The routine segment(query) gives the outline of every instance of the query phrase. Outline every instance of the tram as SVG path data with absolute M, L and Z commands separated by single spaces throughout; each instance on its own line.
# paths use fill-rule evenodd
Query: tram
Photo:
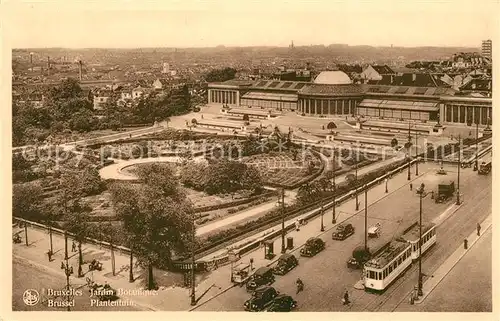
M 414 260 L 418 259 L 419 255 L 418 241 L 419 239 L 419 227 L 418 223 L 414 223 L 409 228 L 405 230 L 401 236 L 389 242 L 377 251 L 371 259 L 364 264 L 364 282 L 365 290 L 379 291 L 383 291 L 409 267 L 411 266 Z M 432 245 L 436 243 L 436 228 L 435 224 L 427 224 L 422 227 L 422 254 L 429 249 Z
M 400 241 L 405 241 L 411 244 L 411 252 L 412 260 L 417 260 L 419 257 L 419 244 L 418 240 L 420 231 L 419 230 L 419 224 L 420 223 L 416 222 L 405 230 L 399 238 Z M 436 243 L 436 226 L 434 223 L 422 224 L 422 254 L 424 254 L 430 247 Z

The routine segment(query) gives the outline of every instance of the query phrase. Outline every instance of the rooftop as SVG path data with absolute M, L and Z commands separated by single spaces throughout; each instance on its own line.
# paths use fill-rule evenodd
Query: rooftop
M 401 242 L 396 240 L 393 240 L 385 245 L 376 256 L 367 262 L 365 266 L 378 269 L 382 269 L 388 264 L 396 257 L 406 249 L 409 247 L 409 244 L 405 242 Z
M 351 84 L 352 82 L 351 78 L 344 72 L 339 70 L 337 71 L 324 71 L 322 72 L 315 78 L 314 83 L 319 84 L 328 84 L 332 85 L 339 84 Z
M 399 239 L 402 241 L 409 241 L 414 242 L 418 241 L 420 233 L 419 230 L 419 226 L 418 222 L 416 222 L 413 224 L 407 229 L 403 232 Z M 426 224 L 422 224 L 422 234 L 424 234 L 428 231 L 433 227 L 436 225 L 432 223 L 424 223 Z
M 361 86 L 352 84 L 336 85 L 312 84 L 305 87 L 298 92 L 301 94 L 305 94 L 305 95 L 309 94 L 314 95 L 332 95 L 343 96 L 360 95 L 363 91 Z

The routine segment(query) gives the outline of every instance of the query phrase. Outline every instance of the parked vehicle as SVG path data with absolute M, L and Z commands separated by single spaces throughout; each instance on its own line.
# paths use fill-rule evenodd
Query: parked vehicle
M 279 294 L 277 297 L 276 296 L 267 310 L 267 312 L 289 312 L 297 307 L 297 301 L 294 300 L 291 296 L 284 294 Z
M 336 232 L 335 230 L 332 234 L 332 239 L 337 240 L 344 240 L 348 237 L 354 234 L 354 227 L 351 225 L 353 224 L 339 224 L 337 227 Z
M 305 244 L 303 248 L 300 251 L 300 255 L 306 257 L 311 257 L 322 251 L 325 247 L 325 243 L 322 239 L 315 237 L 311 237 L 313 238 L 308 239 Z
M 268 267 L 259 267 L 255 272 L 249 279 L 247 283 L 246 282 L 246 287 L 247 291 L 254 291 L 260 286 L 271 284 L 275 281 L 275 277 L 273 274 L 273 269 L 272 269 Z
M 292 254 L 290 254 L 286 253 L 286 254 L 281 255 L 276 266 L 273 270 L 274 274 L 280 275 L 284 275 L 294 268 L 298 265 L 298 261 L 296 257 Z
M 492 166 L 491 160 L 487 162 L 485 162 L 483 161 L 479 166 L 478 174 L 482 175 L 486 175 L 486 174 L 490 173 L 491 169 L 491 164 Z
M 272 287 L 268 286 L 264 286 L 256 289 L 253 293 L 251 298 L 244 303 L 244 307 L 245 311 L 260 311 L 262 310 L 271 304 L 272 300 L 278 296 L 279 292 Z
M 357 246 L 353 251 L 352 258 L 348 260 L 347 265 L 348 268 L 353 269 L 358 269 L 362 268 L 365 263 L 366 262 L 371 258 L 371 254 L 369 250 L 370 249 L 365 249 L 364 246 Z
M 455 191 L 454 181 L 450 181 L 446 182 L 440 183 L 438 185 L 438 191 L 436 199 L 435 197 L 435 202 L 437 203 L 441 203 L 452 197 Z

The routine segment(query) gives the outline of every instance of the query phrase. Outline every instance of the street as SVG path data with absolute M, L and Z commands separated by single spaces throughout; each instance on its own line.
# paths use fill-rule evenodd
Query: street
M 273 286 L 280 292 L 292 295 L 299 302 L 298 311 L 392 311 L 400 305 L 416 283 L 417 276 L 415 267 L 411 267 L 403 276 L 394 282 L 383 295 L 365 293 L 361 290 L 356 290 L 352 287 L 361 277 L 361 271 L 350 271 L 346 266 L 346 261 L 351 257 L 353 249 L 358 245 L 363 244 L 364 214 L 362 205 L 364 201 L 360 196 L 361 207 L 359 212 L 347 220 L 356 228 L 356 234 L 343 241 L 332 241 L 330 229 L 321 236 L 326 243 L 326 249 L 313 258 L 299 258 L 299 266 L 284 276 L 277 277 Z M 476 223 L 485 218 L 491 211 L 491 176 L 481 176 L 469 169 L 461 171 L 461 192 L 464 196 L 464 202 L 461 208 L 437 228 L 437 243 L 423 258 L 423 272 L 429 275 L 437 268 L 475 227 Z M 381 238 L 368 241 L 368 247 L 375 249 L 384 244 L 418 219 L 418 196 L 414 193 L 419 184 L 413 182 L 414 187 L 413 192 L 406 186 L 368 207 L 368 227 L 379 221 L 382 225 Z M 196 309 L 196 311 L 243 311 L 243 302 L 251 295 L 244 288 L 236 287 L 217 297 Z M 430 221 L 438 216 L 448 207 L 455 202 L 455 198 L 444 204 L 436 204 L 429 196 L 423 200 L 423 221 Z M 295 280 L 299 277 L 304 281 L 305 290 L 295 296 Z M 350 293 L 352 304 L 344 307 L 341 302 L 342 293 L 347 289 Z M 433 171 L 419 179 L 427 182 L 437 180 L 437 174 Z M 445 167 L 449 172 L 447 176 L 451 179 L 456 179 L 455 168 Z
M 12 307 L 13 311 L 66 311 L 65 307 L 48 307 L 47 299 L 55 298 L 47 295 L 48 289 L 55 290 L 60 290 L 65 289 L 66 283 L 64 276 L 49 272 L 47 269 L 42 269 L 33 265 L 22 259 L 13 257 L 13 274 Z M 70 308 L 73 311 L 139 311 L 144 310 L 134 306 L 104 307 L 91 306 L 88 288 L 86 286 L 82 287 L 84 280 L 78 284 L 73 284 L 72 287 L 81 291 L 81 295 L 74 295 L 75 306 Z M 33 306 L 26 305 L 23 301 L 23 293 L 28 289 L 33 289 L 38 291 L 42 297 L 41 302 Z M 61 297 L 55 300 L 61 300 Z

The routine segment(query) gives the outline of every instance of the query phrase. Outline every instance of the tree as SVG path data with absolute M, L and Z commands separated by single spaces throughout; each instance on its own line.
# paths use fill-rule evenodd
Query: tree
M 217 69 L 213 70 L 206 74 L 205 79 L 208 82 L 221 82 L 226 81 L 232 79 L 234 79 L 237 71 L 233 68 L 227 67 L 223 69 Z
M 12 211 L 13 216 L 20 217 L 24 218 L 28 220 L 39 221 L 43 218 L 42 203 L 43 205 L 43 190 L 39 184 L 35 183 L 26 183 L 24 184 L 16 184 L 13 186 Z
M 391 147 L 393 147 L 393 148 L 397 146 L 398 144 L 398 140 L 395 138 L 394 137 L 391 141 Z
M 333 122 L 329 122 L 327 126 L 327 129 L 336 129 L 337 127 L 335 123 Z
M 195 236 L 194 219 L 194 213 L 191 203 L 187 201 L 178 182 L 168 165 L 154 163 L 141 167 L 138 171 L 138 176 L 143 184 L 139 186 L 116 184 L 111 187 L 112 197 L 118 215 L 122 218 L 125 228 L 130 235 L 131 241 L 134 245 L 134 252 L 141 262 L 147 266 L 148 274 L 148 289 L 156 289 L 153 273 L 153 266 L 171 266 L 172 255 L 185 253 L 190 245 L 194 246 L 192 242 Z
M 89 218 L 89 214 L 91 213 L 92 209 L 88 206 L 81 203 L 81 200 L 77 199 L 70 200 L 70 205 L 66 209 L 64 227 L 65 230 L 74 234 L 75 239 L 78 243 L 79 261 L 78 276 L 81 277 L 82 275 L 82 266 L 84 263 L 83 258 L 82 247 L 82 243 L 84 242 L 90 231 Z

